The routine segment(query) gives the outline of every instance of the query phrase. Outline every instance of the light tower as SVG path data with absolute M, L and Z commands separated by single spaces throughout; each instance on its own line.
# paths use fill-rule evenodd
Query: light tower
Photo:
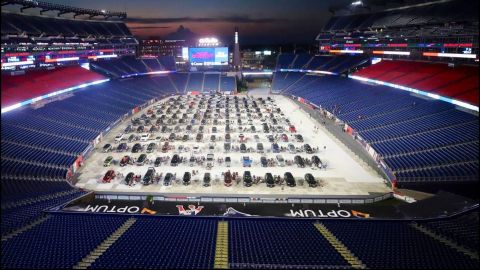
M 238 70 L 241 69 L 241 63 L 239 47 L 238 36 L 238 27 L 235 27 L 235 40 L 234 49 L 233 60 L 233 64 L 234 68 Z

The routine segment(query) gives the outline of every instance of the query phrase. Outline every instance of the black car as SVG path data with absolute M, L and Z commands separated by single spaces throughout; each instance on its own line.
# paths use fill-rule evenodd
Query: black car
M 159 157 L 157 157 L 154 162 L 154 166 L 157 167 L 161 165 L 161 158 Z
M 212 127 L 212 133 L 216 133 L 217 132 L 217 128 L 216 127 Z
M 135 173 L 131 172 L 127 174 L 125 178 L 125 180 L 124 180 L 127 185 L 131 185 L 134 180 L 134 174 Z
M 196 141 L 198 142 L 202 141 L 203 137 L 203 134 L 202 133 L 198 133 L 196 136 Z
M 231 149 L 231 144 L 229 143 L 224 143 L 224 150 L 225 152 L 229 152 Z
M 315 155 L 313 156 L 312 156 L 311 160 L 313 164 L 317 167 L 319 167 L 323 164 L 322 163 L 319 157 Z
M 129 125 L 125 128 L 124 133 L 129 133 L 133 131 L 133 129 L 132 125 Z
M 168 132 L 168 130 L 167 126 L 162 126 L 161 131 L 159 132 L 164 133 Z
M 148 185 L 153 182 L 155 174 L 155 169 L 152 167 L 150 167 L 147 171 L 145 175 L 144 174 L 143 183 L 144 185 Z
M 137 160 L 136 159 L 136 163 L 139 167 L 140 166 L 144 165 L 147 160 L 147 155 L 145 154 L 141 154 Z
M 205 187 L 209 187 L 210 185 L 211 179 L 212 181 L 210 174 L 211 173 L 205 173 L 203 176 L 203 186 Z
M 131 134 L 128 139 L 128 142 L 132 142 L 136 139 L 136 135 L 132 134 Z
M 261 165 L 262 167 L 266 167 L 268 166 L 268 162 L 266 157 L 262 156 L 260 159 Z
M 230 132 L 230 127 L 231 126 L 227 125 L 225 127 L 225 132 L 228 132 L 226 133 Z
M 145 129 L 146 128 L 142 125 L 141 125 L 137 128 L 137 132 L 139 133 L 143 133 Z
M 188 141 L 189 137 L 189 136 L 185 134 L 182 138 L 183 143 L 184 142 Z
M 295 187 L 296 185 L 296 184 L 295 180 L 293 176 L 290 172 L 286 172 L 284 175 L 284 179 L 287 185 L 287 186 L 291 187 Z
M 313 149 L 312 148 L 309 144 L 305 144 L 304 147 L 304 149 L 307 154 L 311 154 L 313 153 Z
M 137 119 L 132 120 L 132 125 L 135 126 L 141 125 L 142 122 L 141 119 L 135 118 Z
M 216 140 L 216 136 L 215 135 L 211 135 L 210 140 L 211 142 L 215 142 Z
M 153 143 L 150 143 L 147 147 L 147 153 L 150 153 L 154 151 L 155 149 L 156 151 L 157 145 L 158 144 L 151 142 Z
M 176 136 L 175 133 L 172 133 L 170 134 L 168 139 L 170 140 L 168 141 L 174 141 Z
M 253 126 L 250 126 L 250 130 L 252 133 L 256 132 L 255 126 L 251 125 Z
M 274 141 L 274 136 L 272 135 L 268 135 L 267 137 L 269 141 L 269 142 L 273 143 Z
M 185 172 L 183 178 L 183 184 L 185 185 L 189 185 L 191 180 L 191 173 L 189 172 Z
M 252 186 L 252 181 L 253 183 L 252 177 L 250 171 L 245 171 L 243 175 L 243 180 L 244 186 L 248 187 Z
M 176 166 L 180 163 L 180 159 L 179 155 L 176 154 L 172 157 L 171 162 L 171 166 Z
M 240 152 L 242 153 L 246 153 L 247 149 L 245 144 L 243 142 L 240 146 Z
M 159 128 L 158 130 L 158 127 L 153 125 L 150 129 L 149 132 L 151 133 L 158 132 Z
M 294 160 L 298 167 L 304 168 L 305 166 L 305 164 L 303 158 L 297 155 L 297 156 L 294 157 Z
M 262 143 L 257 143 L 257 152 L 259 153 L 263 153 L 264 152 L 264 148 Z
M 270 187 L 271 188 L 275 186 L 274 178 L 273 177 L 271 173 L 266 173 L 265 176 L 265 180 L 267 187 Z
M 231 137 L 229 133 L 228 133 L 226 134 L 225 135 L 225 142 L 230 142 L 231 141 Z
M 103 148 L 102 147 L 103 152 L 108 152 L 112 150 L 112 145 L 110 144 L 105 144 Z
M 116 150 L 117 152 L 121 152 L 129 150 L 128 149 L 128 145 L 126 143 L 122 143 L 120 144 L 119 144 Z
M 167 173 L 165 176 L 164 180 L 164 184 L 165 186 L 169 186 L 173 180 L 173 176 L 174 177 L 172 173 Z
M 308 183 L 309 187 L 315 187 L 317 186 L 317 182 L 312 174 L 308 173 L 306 174 L 305 174 L 304 178 L 307 183 Z
M 297 134 L 295 134 L 295 139 L 296 137 L 297 142 L 303 142 L 304 140 L 302 136 L 303 135 Z
M 136 143 L 132 148 L 132 153 L 136 153 L 142 150 L 143 148 L 141 144 L 140 143 Z

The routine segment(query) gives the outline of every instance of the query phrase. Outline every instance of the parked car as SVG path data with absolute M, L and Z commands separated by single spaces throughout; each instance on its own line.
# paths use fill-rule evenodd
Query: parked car
M 154 166 L 156 167 L 160 166 L 162 161 L 161 157 L 157 157 L 154 162 Z
M 251 167 L 252 161 L 248 156 L 243 156 L 242 159 L 242 163 L 243 167 Z
M 305 174 L 304 178 L 307 183 L 308 183 L 309 187 L 315 187 L 317 186 L 317 182 L 312 174 L 308 173 L 306 174 Z
M 174 141 L 176 137 L 175 133 L 171 133 L 168 138 L 170 142 L 171 140 L 173 142 Z
M 322 164 L 321 160 L 318 156 L 314 155 L 315 156 L 312 156 L 311 160 L 313 165 L 317 167 L 320 167 Z
M 139 143 L 136 143 L 132 148 L 132 153 L 138 153 L 138 152 L 143 150 L 143 146 Z
M 261 143 L 257 143 L 257 152 L 259 153 L 263 153 L 264 151 L 263 144 Z
M 122 134 L 118 134 L 115 138 L 115 141 L 118 142 L 119 142 L 123 139 L 124 135 L 123 132 Z
M 280 151 L 279 145 L 277 143 L 273 143 L 271 149 L 272 147 L 272 152 L 275 153 L 279 153 Z
M 128 142 L 132 142 L 136 139 L 136 135 L 132 134 L 128 137 Z
M 296 185 L 296 184 L 295 180 L 293 176 L 290 172 L 286 172 L 284 175 L 284 179 L 287 185 L 287 186 L 291 187 L 295 187 Z
M 128 146 L 126 143 L 120 143 L 117 148 L 116 151 L 119 152 L 127 151 L 129 147 Z
M 189 185 L 191 180 L 191 173 L 189 172 L 185 172 L 183 178 L 183 184 L 185 185 Z
M 169 150 L 170 146 L 169 147 L 169 142 L 165 142 L 162 147 L 162 149 L 161 149 L 163 153 L 165 153 Z
M 240 152 L 242 153 L 246 153 L 247 149 L 245 144 L 243 142 L 240 146 Z
M 295 138 L 297 142 L 304 142 L 303 136 L 299 134 L 295 134 Z
M 108 170 L 105 174 L 102 180 L 103 180 L 104 183 L 110 183 L 112 179 L 113 180 L 116 176 L 116 174 L 114 170 Z
M 303 158 L 298 155 L 297 154 L 294 158 L 294 160 L 298 167 L 304 168 L 305 166 L 305 164 Z
M 130 156 L 127 155 L 123 157 L 122 158 L 120 162 L 120 166 L 123 167 L 127 165 L 132 164 L 133 161 L 132 160 Z
M 231 136 L 228 132 L 226 135 L 225 133 L 225 142 L 231 142 Z
M 136 165 L 140 166 L 144 165 L 147 160 L 147 156 L 146 154 L 142 154 L 138 157 L 140 158 L 137 158 L 136 163 Z
M 205 173 L 203 179 L 203 186 L 206 187 L 210 186 L 211 178 L 211 177 L 210 173 Z
M 154 179 L 155 173 L 155 168 L 153 167 L 149 167 L 146 173 L 143 178 L 143 183 L 144 185 L 148 185 L 152 183 Z
M 313 154 L 314 151 L 313 151 L 312 147 L 308 144 L 304 144 L 304 149 L 307 154 Z
M 271 173 L 267 173 L 265 174 L 265 178 L 266 186 L 272 188 L 276 185 L 275 184 L 274 179 Z
M 133 131 L 133 129 L 132 125 L 129 125 L 125 128 L 124 133 L 129 133 Z
M 106 152 L 110 152 L 112 149 L 112 145 L 110 144 L 105 144 L 102 149 L 102 151 L 106 153 Z
M 262 156 L 260 159 L 260 162 L 262 167 L 266 167 L 268 166 L 268 162 L 266 157 Z
M 153 143 L 150 143 L 147 147 L 147 148 L 146 152 L 149 153 L 154 152 L 156 150 L 157 146 L 157 144 L 152 142 Z
M 201 142 L 203 138 L 203 134 L 202 133 L 198 133 L 196 136 L 196 140 L 197 142 Z
M 174 179 L 173 179 L 174 177 L 172 173 L 167 173 L 165 176 L 163 184 L 166 186 L 169 186 Z
M 146 141 L 150 138 L 151 134 L 149 133 L 145 133 L 141 135 L 140 140 L 141 141 Z
M 297 151 L 297 150 L 293 144 L 288 144 L 288 151 L 293 154 L 298 152 Z
M 232 176 L 230 172 L 228 171 L 224 173 L 224 185 L 227 186 L 227 187 L 232 185 Z
M 125 181 L 125 184 L 130 185 L 133 183 L 135 174 L 132 172 L 131 172 L 127 174 L 124 181 Z
M 276 157 L 277 165 L 281 167 L 284 167 L 285 166 L 285 162 L 284 158 L 280 155 L 277 155 Z
M 171 162 L 171 166 L 176 166 L 180 163 L 180 159 L 179 155 L 175 154 L 172 158 L 170 164 Z
M 189 137 L 186 133 L 184 136 L 183 134 L 182 141 L 185 142 L 189 140 Z
M 141 125 L 137 128 L 137 132 L 140 133 L 144 132 L 145 128 L 143 125 Z
M 104 161 L 103 166 L 106 167 L 110 166 L 113 160 L 113 156 L 108 156 Z
M 284 142 L 288 142 L 288 136 L 286 134 L 282 134 L 281 136 L 281 140 Z
M 229 157 L 225 157 L 225 161 L 226 167 L 230 167 L 231 165 L 231 158 Z
M 250 171 L 244 171 L 243 178 L 243 180 L 244 186 L 249 187 L 251 186 L 253 182 L 252 177 Z
M 216 140 L 216 136 L 215 135 L 211 135 L 210 140 L 211 142 L 215 142 Z

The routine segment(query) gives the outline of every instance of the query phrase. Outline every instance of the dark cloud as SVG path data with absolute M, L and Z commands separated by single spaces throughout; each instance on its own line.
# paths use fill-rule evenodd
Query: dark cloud
M 134 29 L 167 29 L 172 27 L 169 26 L 130 26 L 127 28 Z
M 153 18 L 131 17 L 127 17 L 126 22 L 129 23 L 141 23 L 145 24 L 166 23 L 172 23 L 195 22 L 219 22 L 242 23 L 270 23 L 285 22 L 289 20 L 281 18 L 251 18 L 247 16 L 232 16 L 230 17 L 204 18 L 187 17 L 167 18 Z

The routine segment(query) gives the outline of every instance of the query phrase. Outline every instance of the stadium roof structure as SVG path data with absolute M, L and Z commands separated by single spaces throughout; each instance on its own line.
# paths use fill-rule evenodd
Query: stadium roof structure
M 117 17 L 122 20 L 126 18 L 126 12 L 115 12 L 103 10 L 99 10 L 80 8 L 63 5 L 59 4 L 55 4 L 42 1 L 32 0 L 1 0 L 1 6 L 10 5 L 20 5 L 22 6 L 20 10 L 22 12 L 27 9 L 32 8 L 41 8 L 40 15 L 47 11 L 58 11 L 57 17 L 63 14 L 72 13 L 74 14 L 74 18 L 80 15 L 89 15 L 90 19 L 97 16 L 102 16 L 106 19 L 113 17 Z

